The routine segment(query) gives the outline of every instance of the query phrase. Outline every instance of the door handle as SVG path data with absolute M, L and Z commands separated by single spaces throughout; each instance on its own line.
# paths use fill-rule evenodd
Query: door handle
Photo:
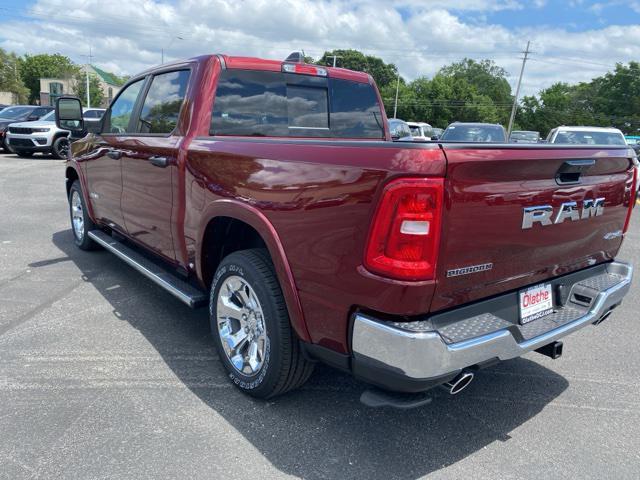
M 108 157 L 113 159 L 116 160 L 120 159 L 122 156 L 122 152 L 118 150 L 110 150 L 106 153 Z
M 155 166 L 162 168 L 166 168 L 169 164 L 169 160 L 167 157 L 159 156 L 151 156 L 149 159 L 150 163 Z

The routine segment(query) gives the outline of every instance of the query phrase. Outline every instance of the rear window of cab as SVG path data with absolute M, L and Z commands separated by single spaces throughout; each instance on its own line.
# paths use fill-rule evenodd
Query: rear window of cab
M 361 83 L 339 79 L 279 72 L 242 70 L 222 70 L 218 84 L 213 109 L 210 131 L 211 135 L 300 137 L 353 138 L 384 139 L 384 131 L 380 106 L 373 86 L 368 83 Z

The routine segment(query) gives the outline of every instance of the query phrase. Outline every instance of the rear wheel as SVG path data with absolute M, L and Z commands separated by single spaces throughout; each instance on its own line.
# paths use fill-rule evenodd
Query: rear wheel
M 216 348 L 231 381 L 242 391 L 258 398 L 270 398 L 301 386 L 312 373 L 313 364 L 304 358 L 297 338 L 291 328 L 284 298 L 268 253 L 263 249 L 251 249 L 232 253 L 223 260 L 215 273 L 210 296 L 210 322 Z
M 81 188 L 80 182 L 76 179 L 70 188 L 69 197 L 69 203 L 71 224 L 75 243 L 81 250 L 90 250 L 97 249 L 98 245 L 87 235 L 88 231 L 95 229 L 95 225 L 88 215 Z

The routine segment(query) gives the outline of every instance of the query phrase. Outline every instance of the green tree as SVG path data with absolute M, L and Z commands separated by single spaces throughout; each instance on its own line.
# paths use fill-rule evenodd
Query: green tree
M 91 107 L 97 107 L 101 106 L 104 99 L 104 94 L 99 81 L 95 74 L 89 74 L 89 89 L 90 103 Z M 86 73 L 77 73 L 74 78 L 74 94 L 79 97 L 84 107 L 87 107 L 86 100 Z
M 470 85 L 474 87 L 478 95 L 484 96 L 486 100 L 498 107 L 496 121 L 506 124 L 510 115 L 510 111 L 509 107 L 513 101 L 510 84 L 507 80 L 507 74 L 506 70 L 496 65 L 494 61 L 486 59 L 478 61 L 466 58 L 461 61 L 453 63 L 440 69 L 439 73 L 444 76 L 466 81 Z M 489 116 L 494 117 L 494 111 L 490 112 Z
M 26 55 L 20 59 L 20 72 L 24 85 L 29 89 L 29 101 L 33 103 L 39 100 L 40 90 L 40 78 L 70 78 L 79 72 L 78 67 L 66 56 L 59 54 L 40 54 L 36 55 Z
M 398 98 L 398 117 L 410 121 L 424 121 L 438 127 L 445 127 L 453 121 L 478 121 L 495 123 L 501 121 L 502 112 L 489 96 L 478 92 L 478 89 L 464 78 L 437 73 L 432 79 L 421 77 L 407 84 L 401 81 Z M 395 100 L 395 87 L 391 86 L 381 90 L 388 116 L 392 111 Z
M 19 58 L 13 53 L 9 53 L 0 48 L 0 91 L 12 92 L 17 98 L 18 103 L 26 103 L 28 96 L 28 91 L 24 84 L 20 75 L 20 69 Z
M 640 127 L 640 62 L 631 62 L 627 65 L 617 64 L 614 70 L 590 81 L 572 85 L 565 83 L 557 83 L 540 91 L 537 97 L 524 97 L 520 102 L 517 118 L 518 124 L 524 128 L 539 131 L 545 136 L 550 129 L 562 125 L 613 126 L 628 134 L 638 134 Z
M 325 52 L 321 58 L 317 61 L 317 64 L 331 66 L 333 65 L 333 55 L 339 56 L 336 60 L 336 66 L 353 70 L 366 72 L 371 74 L 379 88 L 384 87 L 393 83 L 394 88 L 398 73 L 397 67 L 393 64 L 388 64 L 378 57 L 362 54 L 364 53 L 351 49 L 339 49 L 328 52 Z

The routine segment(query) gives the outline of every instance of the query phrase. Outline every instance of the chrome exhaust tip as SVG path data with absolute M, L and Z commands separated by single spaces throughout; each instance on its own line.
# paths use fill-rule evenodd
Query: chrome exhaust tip
M 598 325 L 605 321 L 612 313 L 612 309 L 608 311 L 597 320 L 594 323 L 593 321 L 593 325 L 597 326 Z
M 453 379 L 449 381 L 442 384 L 441 387 L 445 389 L 449 394 L 454 395 L 458 394 L 463 390 L 471 383 L 474 378 L 474 373 L 469 371 L 461 373 Z

